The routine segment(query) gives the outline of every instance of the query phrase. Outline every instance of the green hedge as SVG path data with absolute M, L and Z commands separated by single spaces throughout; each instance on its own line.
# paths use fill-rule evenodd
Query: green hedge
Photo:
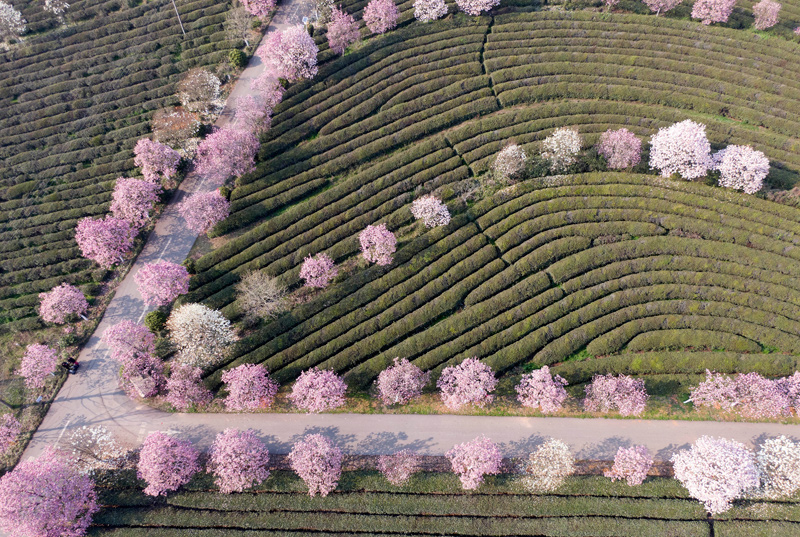
M 626 350 L 630 352 L 658 350 L 694 348 L 719 349 L 735 352 L 756 353 L 761 351 L 761 346 L 752 340 L 730 333 L 708 330 L 682 329 L 668 329 L 642 333 L 636 336 L 627 344 Z

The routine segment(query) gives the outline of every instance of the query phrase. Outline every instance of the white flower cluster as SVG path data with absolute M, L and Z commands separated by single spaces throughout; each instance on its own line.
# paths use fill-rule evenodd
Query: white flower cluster
M 535 452 L 531 453 L 528 460 L 524 464 L 522 468 L 524 475 L 520 481 L 527 491 L 536 493 L 545 492 L 552 492 L 562 485 L 566 477 L 574 473 L 574 457 L 571 453 L 568 446 L 563 441 L 552 438 L 537 448 Z
M 761 190 L 764 181 L 770 170 L 769 160 L 763 153 L 748 146 L 731 145 L 713 155 L 713 168 L 720 172 L 719 186 L 741 190 L 750 195 Z
M 650 168 L 658 169 L 663 177 L 669 177 L 676 173 L 684 179 L 689 180 L 704 177 L 712 166 L 711 151 L 710 145 L 705 133 L 706 126 L 689 120 L 684 120 L 669 127 L 660 129 L 651 139 Z
M 581 149 L 582 145 L 582 139 L 577 130 L 571 128 L 563 127 L 556 130 L 542 142 L 542 157 L 550 162 L 552 172 L 558 173 L 566 171 L 567 168 L 577 162 L 577 156 Z
M 215 366 L 223 359 L 230 345 L 235 339 L 230 321 L 220 312 L 201 304 L 185 304 L 173 311 L 166 324 L 170 339 L 179 351 L 177 359 L 178 363 L 195 367 L 208 368 Z
M 26 21 L 22 16 L 21 12 L 17 10 L 10 4 L 0 0 L 0 41 L 5 41 L 18 38 L 26 29 Z
M 422 22 L 429 22 L 440 18 L 447 14 L 448 10 L 444 0 L 415 0 L 414 5 L 414 14 L 416 19 Z
M 504 182 L 518 178 L 525 168 L 525 163 L 528 158 L 523 148 L 515 144 L 509 144 L 497 154 L 493 167 L 494 176 L 496 181 L 500 182 Z
M 432 228 L 438 226 L 446 226 L 450 221 L 450 214 L 445 204 L 433 195 L 428 195 L 415 200 L 412 204 L 411 211 L 414 217 L 422 220 L 426 227 Z
M 800 489 L 800 444 L 792 441 L 784 436 L 765 440 L 756 456 L 758 466 L 762 481 L 762 491 L 764 496 L 768 498 L 777 498 L 790 496 Z

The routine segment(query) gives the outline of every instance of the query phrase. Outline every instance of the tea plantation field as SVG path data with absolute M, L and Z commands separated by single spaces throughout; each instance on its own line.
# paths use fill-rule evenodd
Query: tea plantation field
M 324 251 L 349 269 L 329 288 L 250 333 L 237 344 L 227 366 L 262 362 L 281 382 L 288 382 L 315 364 L 344 373 L 350 387 L 365 388 L 395 356 L 405 356 L 424 369 L 438 370 L 473 355 L 502 373 L 526 364 L 556 364 L 570 357 L 693 347 L 749 353 L 775 352 L 768 365 L 739 362 L 728 368 L 786 375 L 800 349 L 800 248 L 800 209 L 713 186 L 661 178 L 642 165 L 630 173 L 597 171 L 530 180 L 475 202 L 464 203 L 458 195 L 487 170 L 494 155 L 510 140 L 536 155 L 539 141 L 560 126 L 576 126 L 591 145 L 603 131 L 624 126 L 645 139 L 659 128 L 687 118 L 706 124 L 713 148 L 742 143 L 760 149 L 772 160 L 768 183 L 774 188 L 793 188 L 800 172 L 800 70 L 795 60 L 800 47 L 788 39 L 672 18 L 584 11 L 523 11 L 507 8 L 491 18 L 458 15 L 429 24 L 412 23 L 362 44 L 342 57 L 333 57 L 320 34 L 320 71 L 315 80 L 290 86 L 265 138 L 257 172 L 241 177 L 232 193 L 232 215 L 215 230 L 223 244 L 197 260 L 193 288 L 183 301 L 201 301 L 237 319 L 234 285 L 245 270 L 261 269 L 294 287 L 303 258 Z M 359 231 L 385 221 L 400 241 L 392 266 L 379 267 L 357 262 Z M 448 227 L 428 230 L 412 220 L 410 201 L 433 190 L 444 198 L 454 216 Z M 667 356 L 655 369 L 636 374 L 703 373 Z M 411 1 L 401 4 L 401 20 L 412 18 Z M 691 360 L 715 367 L 713 358 L 700 354 Z M 212 387 L 220 384 L 220 371 L 207 378 Z

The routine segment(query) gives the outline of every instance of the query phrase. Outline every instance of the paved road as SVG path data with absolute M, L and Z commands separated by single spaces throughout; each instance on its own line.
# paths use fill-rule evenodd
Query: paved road
M 365 415 L 343 414 L 304 415 L 294 414 L 172 414 L 160 412 L 130 400 L 117 386 L 117 364 L 110 361 L 100 336 L 106 328 L 124 319 L 140 320 L 147 311 L 132 279 L 142 263 L 163 259 L 179 263 L 186 258 L 196 237 L 185 229 L 175 207 L 187 194 L 216 188 L 211 181 L 190 173 L 174 199 L 164 212 L 134 266 L 120 286 L 95 333 L 80 354 L 81 371 L 66 382 L 25 453 L 26 457 L 37 456 L 46 445 L 58 444 L 69 431 L 84 425 L 105 425 L 127 444 L 138 445 L 149 432 L 156 430 L 173 431 L 203 447 L 208 446 L 216 433 L 227 427 L 254 428 L 274 453 L 287 453 L 293 441 L 305 433 L 321 432 L 330 436 L 349 452 L 356 454 L 381 454 L 408 447 L 426 454 L 441 455 L 456 443 L 469 440 L 482 433 L 503 445 L 505 456 L 523 456 L 544 439 L 551 436 L 566 440 L 580 458 L 612 458 L 619 445 L 646 444 L 658 459 L 665 460 L 676 450 L 687 446 L 703 433 L 734 438 L 751 445 L 766 437 L 785 434 L 796 438 L 800 433 L 797 425 L 670 421 L 407 415 Z M 251 80 L 263 73 L 264 65 L 255 55 L 233 90 L 218 125 L 229 123 L 236 99 L 248 93 Z M 299 22 L 304 14 L 310 14 L 310 4 L 291 0 L 281 6 L 268 31 L 274 31 Z

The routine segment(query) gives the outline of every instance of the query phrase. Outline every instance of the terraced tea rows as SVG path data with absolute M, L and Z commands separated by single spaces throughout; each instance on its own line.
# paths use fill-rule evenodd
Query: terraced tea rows
M 50 31 L 41 35 L 27 35 L 24 45 L 4 52 L 0 67 L 0 106 L 5 112 L 0 123 L 0 200 L 0 322 L 3 330 L 37 328 L 40 324 L 35 312 L 39 294 L 64 281 L 81 285 L 88 294 L 94 294 L 92 282 L 99 282 L 107 272 L 81 257 L 72 233 L 78 218 L 107 213 L 114 180 L 134 169 L 132 149 L 138 139 L 149 132 L 149 119 L 155 109 L 176 103 L 173 86 L 181 74 L 193 66 L 214 64 L 224 58 L 231 45 L 221 30 L 227 5 L 207 0 L 197 0 L 179 5 L 187 35 L 183 39 L 171 2 L 162 0 L 139 5 L 135 2 L 92 2 L 87 0 L 71 3 L 67 27 L 58 27 L 42 10 L 42 3 L 29 3 L 21 8 L 32 32 Z

